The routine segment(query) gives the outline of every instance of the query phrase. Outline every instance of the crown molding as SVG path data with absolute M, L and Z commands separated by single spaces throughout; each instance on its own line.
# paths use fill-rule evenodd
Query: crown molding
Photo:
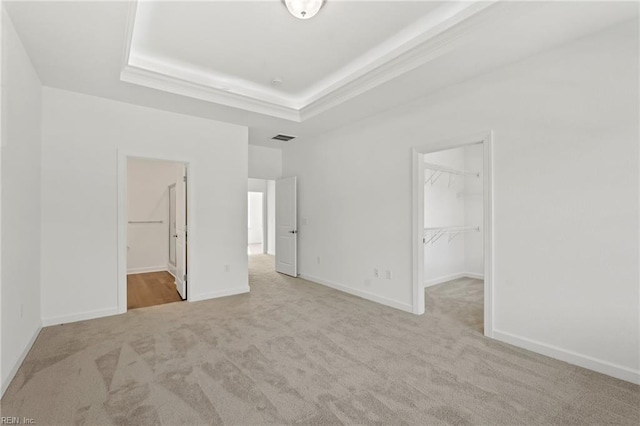
M 148 70 L 128 65 L 121 71 L 120 80 L 129 83 L 210 102 L 267 115 L 300 123 L 300 110 L 264 101 L 255 97 L 251 97 L 228 91 L 211 87 Z
M 429 16 L 409 28 L 403 39 L 394 46 L 374 49 L 365 57 L 360 58 L 312 87 L 310 91 L 300 96 L 289 96 L 275 92 L 269 87 L 262 88 L 254 83 L 236 81 L 231 88 L 229 78 L 149 58 L 136 57 L 131 51 L 137 8 L 137 1 L 132 2 L 126 30 L 124 55 L 120 79 L 126 82 L 193 98 L 296 122 L 301 122 L 324 112 L 435 59 L 452 50 L 479 25 L 487 20 L 497 10 L 503 10 L 505 3 L 497 0 L 471 2 L 454 10 L 436 22 Z

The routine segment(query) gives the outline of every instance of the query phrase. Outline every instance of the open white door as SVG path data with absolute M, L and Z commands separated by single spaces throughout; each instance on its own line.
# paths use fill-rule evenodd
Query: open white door
M 297 201 L 296 196 L 297 186 L 296 177 L 290 177 L 277 180 L 276 183 L 276 271 L 282 273 L 295 277 L 297 277 Z
M 187 298 L 187 206 L 186 199 L 187 191 L 187 186 L 185 169 L 182 165 L 178 174 L 175 193 L 176 206 L 175 221 L 176 219 L 174 237 L 176 241 L 175 247 L 176 265 L 175 283 L 178 292 L 183 300 Z

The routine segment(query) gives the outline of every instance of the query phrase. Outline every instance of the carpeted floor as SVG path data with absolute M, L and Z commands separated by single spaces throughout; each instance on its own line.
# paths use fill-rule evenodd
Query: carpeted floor
M 195 303 L 177 303 L 133 310 L 124 315 L 44 328 L 2 401 L 2 416 L 32 417 L 39 425 L 68 424 L 82 425 L 213 424 L 244 425 L 275 424 L 307 424 L 456 425 L 637 424 L 640 417 L 640 387 L 482 337 L 482 285 L 476 280 L 459 280 L 427 289 L 428 313 L 419 317 L 298 279 L 293 279 L 273 272 L 273 258 L 263 255 L 251 256 L 251 294 Z

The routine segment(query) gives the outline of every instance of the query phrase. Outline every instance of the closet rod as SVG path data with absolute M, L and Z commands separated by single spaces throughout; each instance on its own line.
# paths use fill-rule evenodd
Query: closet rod
M 156 220 L 154 221 L 130 221 L 127 223 L 132 224 L 152 224 L 156 223 L 160 224 L 165 222 L 162 220 Z
M 478 177 L 480 176 L 480 173 L 471 171 L 459 170 L 452 168 L 431 163 L 424 162 L 424 166 L 425 168 L 436 171 L 459 175 L 466 175 Z
M 448 227 L 430 227 L 424 229 L 423 239 L 423 243 L 426 244 L 430 243 L 433 244 L 437 241 L 444 235 L 449 235 L 448 242 L 452 241 L 457 235 L 463 232 L 467 232 L 474 231 L 479 232 L 480 228 L 476 226 L 452 226 Z

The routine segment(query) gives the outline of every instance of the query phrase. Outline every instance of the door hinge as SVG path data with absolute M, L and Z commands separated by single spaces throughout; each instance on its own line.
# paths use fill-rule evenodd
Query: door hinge
M 187 274 L 184 274 L 183 279 L 184 283 L 188 282 L 187 281 Z
M 187 176 L 185 176 L 187 175 L 183 176 L 183 182 L 185 182 L 186 184 L 187 180 Z

